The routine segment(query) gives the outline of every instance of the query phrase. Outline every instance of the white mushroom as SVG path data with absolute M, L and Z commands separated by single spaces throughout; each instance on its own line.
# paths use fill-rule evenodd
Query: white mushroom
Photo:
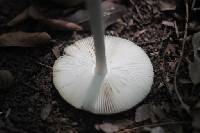
M 100 9 L 98 5 L 101 2 L 98 0 L 88 0 L 89 5 L 93 5 L 93 7 L 89 6 L 90 15 L 91 19 L 91 25 L 94 36 L 94 41 L 92 37 L 86 38 L 78 41 L 74 44 L 65 48 L 65 54 L 61 57 L 57 59 L 54 65 L 53 70 L 53 79 L 55 86 L 59 92 L 62 97 L 69 103 L 77 108 L 89 111 L 93 113 L 100 114 L 109 114 L 121 112 L 130 109 L 144 99 L 149 92 L 151 88 L 153 81 L 153 68 L 150 60 L 144 51 L 139 47 L 133 43 L 127 40 L 118 37 L 106 36 L 104 40 L 102 26 L 101 21 L 97 21 L 99 16 L 101 16 Z M 105 45 L 103 44 L 105 39 Z M 96 11 L 95 13 L 94 8 Z

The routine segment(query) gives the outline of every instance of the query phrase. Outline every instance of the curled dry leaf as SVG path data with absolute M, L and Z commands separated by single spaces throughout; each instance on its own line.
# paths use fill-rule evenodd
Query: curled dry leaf
M 7 33 L 0 35 L 0 47 L 16 46 L 19 47 L 37 47 L 44 46 L 50 43 L 51 38 L 49 34 L 45 32 L 28 33 L 24 32 L 10 32 L 12 33 Z
M 8 88 L 13 84 L 14 80 L 14 78 L 10 71 L 6 70 L 0 70 L 0 89 L 4 89 Z

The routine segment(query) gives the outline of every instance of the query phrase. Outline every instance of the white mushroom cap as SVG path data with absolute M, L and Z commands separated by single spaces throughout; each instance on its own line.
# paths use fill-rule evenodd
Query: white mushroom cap
M 109 114 L 121 112 L 127 110 L 131 108 L 143 100 L 150 91 L 153 81 L 153 68 L 150 60 L 144 51 L 140 47 L 129 41 L 118 37 L 105 36 L 105 44 L 107 67 L 107 71 L 106 75 L 102 76 L 95 73 L 95 69 L 96 61 L 93 40 L 92 36 L 78 41 L 74 44 L 65 48 L 65 55 L 57 59 L 54 65 L 53 70 L 53 79 L 55 86 L 59 92 L 62 97 L 69 103 L 77 108 L 86 110 L 93 113 L 100 114 Z

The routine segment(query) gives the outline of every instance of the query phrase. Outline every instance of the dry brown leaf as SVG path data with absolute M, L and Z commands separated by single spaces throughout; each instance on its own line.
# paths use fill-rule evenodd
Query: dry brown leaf
M 0 47 L 16 46 L 19 47 L 39 47 L 47 45 L 47 44 L 51 42 L 50 41 L 51 38 L 49 34 L 45 32 L 28 33 L 24 32 L 9 32 L 11 33 L 7 33 L 0 35 Z
M 82 30 L 82 27 L 74 23 L 65 21 L 63 20 L 53 19 L 49 19 L 45 20 L 45 19 L 40 21 L 43 23 L 53 30 L 73 30 L 78 31 Z
M 6 70 L 0 70 L 0 89 L 4 89 L 8 88 L 13 84 L 14 80 L 14 78 L 10 71 Z
M 174 0 L 159 0 L 159 5 L 160 11 L 174 11 L 176 8 L 176 1 Z

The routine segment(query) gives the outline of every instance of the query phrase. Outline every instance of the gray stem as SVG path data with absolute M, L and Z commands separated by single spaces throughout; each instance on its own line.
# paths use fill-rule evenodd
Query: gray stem
M 97 74 L 105 74 L 107 71 L 106 61 L 105 52 L 104 32 L 103 23 L 102 15 L 101 4 L 101 0 L 87 0 L 87 4 L 89 12 L 90 20 L 90 24 L 91 28 L 94 38 L 95 51 L 96 59 L 96 70 Z

